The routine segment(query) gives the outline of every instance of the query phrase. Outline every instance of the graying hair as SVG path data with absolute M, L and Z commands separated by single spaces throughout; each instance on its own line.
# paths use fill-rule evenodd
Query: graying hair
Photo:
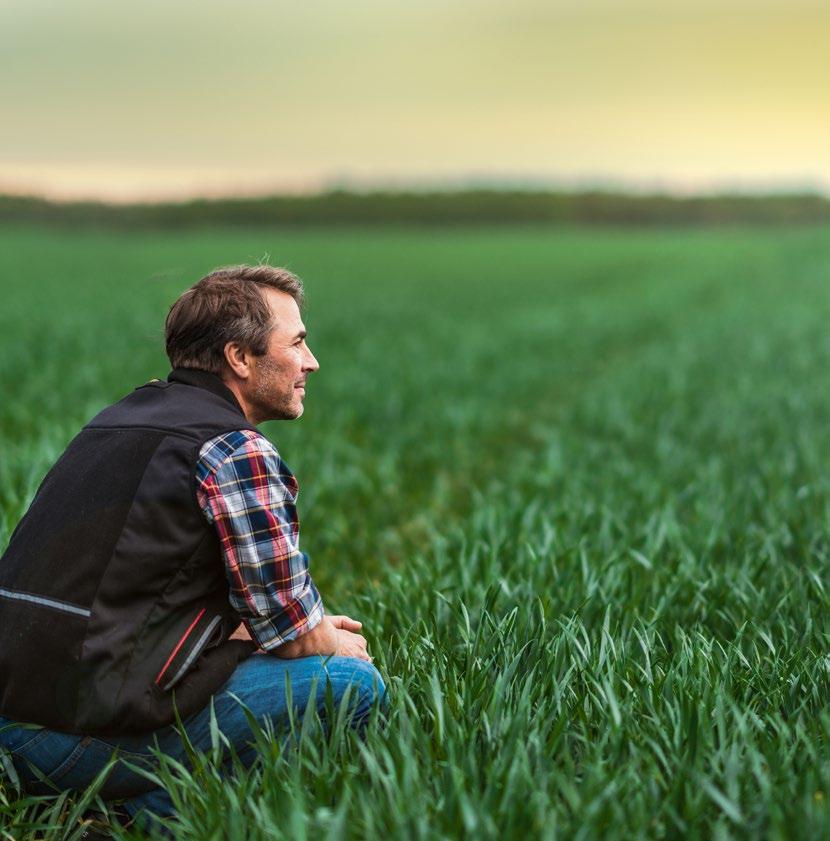
M 226 370 L 224 347 L 229 342 L 236 342 L 255 356 L 266 353 L 268 337 L 273 327 L 271 311 L 262 293 L 263 289 L 270 288 L 290 294 L 301 308 L 304 302 L 304 292 L 301 280 L 287 269 L 265 265 L 239 265 L 220 268 L 205 276 L 181 295 L 170 308 L 165 324 L 166 351 L 172 367 L 194 368 L 220 375 Z

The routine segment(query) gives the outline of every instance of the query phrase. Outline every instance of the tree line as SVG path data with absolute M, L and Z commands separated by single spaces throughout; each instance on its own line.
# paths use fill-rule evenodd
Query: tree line
M 830 221 L 830 199 L 814 193 L 757 195 L 731 194 L 680 197 L 663 194 L 631 194 L 607 191 L 558 192 L 471 189 L 451 192 L 375 192 L 361 193 L 338 190 L 314 195 L 208 199 L 161 203 L 109 204 L 102 202 L 55 202 L 35 197 L 0 195 L 0 221 L 47 223 L 57 225 L 126 228 L 170 228 L 218 225 L 261 226 L 342 225 L 368 226 L 391 225 L 416 225 L 539 224 L 635 226 L 639 225 L 812 224 Z

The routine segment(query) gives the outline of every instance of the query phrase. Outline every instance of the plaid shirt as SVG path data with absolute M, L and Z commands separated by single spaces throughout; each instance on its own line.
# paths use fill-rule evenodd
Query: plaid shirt
M 308 572 L 308 556 L 299 550 L 299 523 L 295 506 L 299 484 L 268 439 L 254 431 L 240 430 L 218 436 L 206 442 L 200 451 L 196 472 L 198 501 L 208 520 L 217 529 L 230 587 L 230 603 L 242 617 L 252 636 L 265 650 L 273 649 L 309 631 L 323 619 L 324 611 L 320 596 Z

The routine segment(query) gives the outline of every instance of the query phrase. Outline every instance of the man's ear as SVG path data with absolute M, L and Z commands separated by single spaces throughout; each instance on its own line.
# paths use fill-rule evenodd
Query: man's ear
M 239 345 L 237 342 L 227 342 L 223 350 L 226 362 L 231 373 L 239 379 L 245 379 L 249 378 L 253 364 L 253 357 L 248 350 Z

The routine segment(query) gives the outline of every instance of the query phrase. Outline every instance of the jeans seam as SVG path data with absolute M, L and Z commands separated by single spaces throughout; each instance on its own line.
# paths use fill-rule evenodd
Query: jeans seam
M 48 775 L 48 779 L 57 785 L 62 777 L 63 777 L 71 771 L 83 755 L 92 740 L 91 736 L 85 736 L 80 740 L 67 759 L 50 774 Z
M 49 734 L 48 730 L 43 729 L 35 734 L 23 744 L 13 748 L 9 747 L 5 748 L 12 754 L 21 757 L 26 750 L 36 746 L 41 741 Z
M 104 748 L 112 754 L 117 754 L 117 758 L 131 760 L 135 762 L 140 761 L 151 761 L 155 758 L 150 751 L 144 752 L 131 751 L 123 749 L 117 744 L 112 743 L 100 738 L 91 737 L 91 742 Z

